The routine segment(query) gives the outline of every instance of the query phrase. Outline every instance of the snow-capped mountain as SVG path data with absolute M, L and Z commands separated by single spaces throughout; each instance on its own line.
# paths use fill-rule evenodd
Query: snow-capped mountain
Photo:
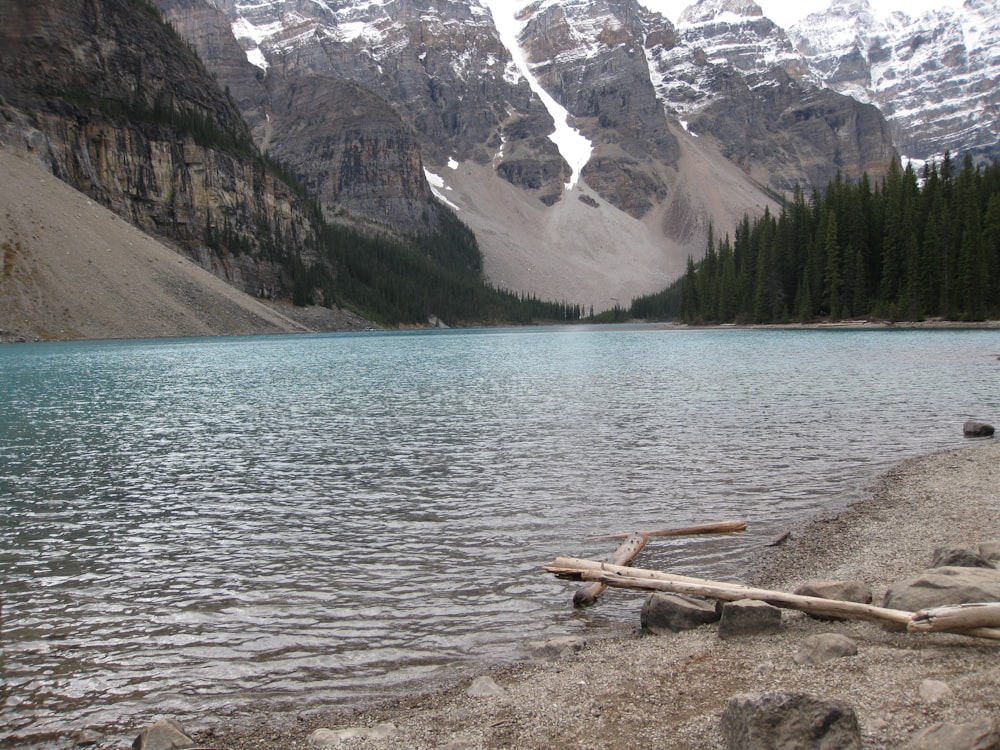
M 774 194 L 800 186 L 822 187 L 837 174 L 880 176 L 897 155 L 889 127 L 876 105 L 886 106 L 852 75 L 848 57 L 821 43 L 832 35 L 790 36 L 764 16 L 753 0 L 700 0 L 687 9 L 676 24 L 630 0 L 156 0 L 241 105 L 259 143 L 302 175 L 332 216 L 406 229 L 426 220 L 431 192 L 451 206 L 478 235 L 490 280 L 504 287 L 601 306 L 660 288 L 682 271 L 687 254 L 701 255 L 709 223 L 728 230 L 744 213 L 762 211 Z M 905 44 L 885 32 L 878 47 L 856 42 L 868 69 L 888 80 L 889 69 L 873 68 L 869 58 L 904 60 Z M 231 44 L 243 52 L 241 67 L 205 42 L 206 17 L 212 12 L 226 23 Z M 868 39 L 870 24 L 845 12 L 832 27 L 845 39 Z M 892 115 L 898 118 L 916 108 L 894 90 Z M 984 9 L 976 26 L 983 39 L 996 39 Z M 995 49 L 965 54 L 963 60 L 995 60 Z M 988 63 L 974 63 L 966 91 Z M 913 31 L 906 49 L 920 50 Z
M 881 19 L 866 0 L 835 0 L 827 11 L 811 15 L 788 30 L 796 49 L 825 84 L 856 99 L 876 104 L 891 123 L 897 148 L 904 154 L 922 160 L 948 152 L 969 151 L 982 158 L 1000 158 L 1000 2 L 996 0 L 967 0 L 961 8 L 943 7 L 914 18 L 900 11 Z

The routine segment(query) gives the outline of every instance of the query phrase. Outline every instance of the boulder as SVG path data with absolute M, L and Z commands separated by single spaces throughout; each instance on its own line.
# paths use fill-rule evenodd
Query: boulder
M 358 739 L 368 739 L 379 740 L 389 738 L 396 730 L 396 726 L 388 721 L 372 727 L 352 727 L 335 730 L 324 728 L 317 729 L 309 737 L 309 747 L 315 750 L 332 750 L 351 740 Z
M 838 750 L 860 750 L 862 744 L 860 728 L 853 708 L 842 701 L 819 698 L 810 694 L 780 691 L 761 695 L 739 694 L 729 700 L 723 713 L 721 726 L 726 748 L 730 750 Z
M 935 548 L 931 567 L 935 568 L 951 566 L 963 567 L 995 568 L 993 564 L 982 556 L 977 550 L 956 545 L 949 545 Z
M 907 746 L 907 750 L 1000 750 L 1000 734 L 997 723 L 991 719 L 983 718 L 976 721 L 967 723 L 938 723 L 924 729 L 915 734 Z
M 963 434 L 967 437 L 989 437 L 994 435 L 995 430 L 993 425 L 984 422 L 969 420 L 964 423 L 963 428 Z
M 908 611 L 917 611 L 926 608 L 975 602 L 991 602 L 1000 601 L 1000 571 L 992 568 L 977 568 L 949 566 L 927 570 L 912 578 L 891 584 L 884 595 L 883 606 Z
M 781 627 L 781 610 L 763 601 L 745 599 L 726 603 L 722 607 L 718 633 L 719 637 L 724 639 L 749 635 L 774 633 L 779 631 Z
M 833 633 L 825 633 L 806 637 L 794 657 L 795 663 L 801 665 L 819 664 L 837 658 L 857 655 L 858 651 L 856 642 L 847 636 Z
M 794 594 L 834 600 L 870 604 L 874 598 L 871 587 L 863 581 L 857 580 L 829 580 L 827 581 L 812 581 L 804 583 L 794 590 Z M 821 620 L 841 620 L 846 618 L 810 614 L 809 616 Z
M 658 635 L 668 634 L 694 628 L 704 624 L 712 623 L 719 620 L 720 614 L 714 602 L 681 595 L 654 592 L 647 596 L 641 611 L 641 625 L 643 630 Z
M 165 716 L 147 727 L 137 736 L 132 745 L 133 750 L 182 750 L 195 747 L 197 743 L 184 732 L 183 728 L 177 720 Z

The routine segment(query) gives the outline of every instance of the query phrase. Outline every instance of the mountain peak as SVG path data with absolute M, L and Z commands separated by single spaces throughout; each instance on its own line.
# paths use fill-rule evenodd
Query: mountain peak
M 710 22 L 730 22 L 748 18 L 753 19 L 763 17 L 762 8 L 752 0 L 700 0 L 685 9 L 679 18 L 679 24 L 696 24 Z

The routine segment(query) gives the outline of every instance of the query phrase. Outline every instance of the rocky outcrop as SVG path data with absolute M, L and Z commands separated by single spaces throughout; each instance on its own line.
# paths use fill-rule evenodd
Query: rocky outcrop
M 166 240 L 214 272 L 251 294 L 269 297 L 283 294 L 289 284 L 282 261 L 288 252 L 298 252 L 305 263 L 320 262 L 312 247 L 314 230 L 301 198 L 260 158 L 238 110 L 177 35 L 144 0 L 104 0 L 83 4 L 60 0 L 39 4 L 17 3 L 0 30 L 0 92 L 5 102 L 0 131 L 3 147 L 38 164 L 141 229 Z

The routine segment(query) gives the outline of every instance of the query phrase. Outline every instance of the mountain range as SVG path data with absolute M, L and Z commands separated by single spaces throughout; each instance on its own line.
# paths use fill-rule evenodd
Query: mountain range
M 538 0 L 513 4 L 496 0 L 257 0 L 155 0 L 165 20 L 197 53 L 190 60 L 169 49 L 170 40 L 146 45 L 117 70 L 85 34 L 123 35 L 149 8 L 144 0 L 94 0 L 96 22 L 54 23 L 82 12 L 63 0 L 30 3 L 1 0 L 4 23 L 0 56 L 5 113 L 0 135 L 6 149 L 29 157 L 148 231 L 167 237 L 206 267 L 258 296 L 279 285 L 262 244 L 309 238 L 308 201 L 278 180 L 217 163 L 221 151 L 190 143 L 171 176 L 152 150 L 137 154 L 128 127 L 80 121 L 102 86 L 160 92 L 143 102 L 146 115 L 183 97 L 205 122 L 258 148 L 317 201 L 325 220 L 370 234 L 433 235 L 455 215 L 476 234 L 486 279 L 497 287 L 601 309 L 662 288 L 682 273 L 688 256 L 700 257 L 710 228 L 727 232 L 747 213 L 758 214 L 796 187 L 821 188 L 835 176 L 880 178 L 899 155 L 921 159 L 961 149 L 992 159 L 998 151 L 998 0 L 971 0 L 959 11 L 878 19 L 864 2 L 840 3 L 786 31 L 775 25 L 750 0 L 701 0 L 685 10 L 676 24 L 632 0 Z M 209 252 L 224 219 L 254 246 L 253 252 Z M 143 170 L 174 187 L 150 192 Z M 262 224 L 270 227 L 263 241 L 251 228 Z M 200 88 L 214 85 L 222 93 L 215 99 Z M 50 50 L 68 51 L 72 60 L 61 61 Z

